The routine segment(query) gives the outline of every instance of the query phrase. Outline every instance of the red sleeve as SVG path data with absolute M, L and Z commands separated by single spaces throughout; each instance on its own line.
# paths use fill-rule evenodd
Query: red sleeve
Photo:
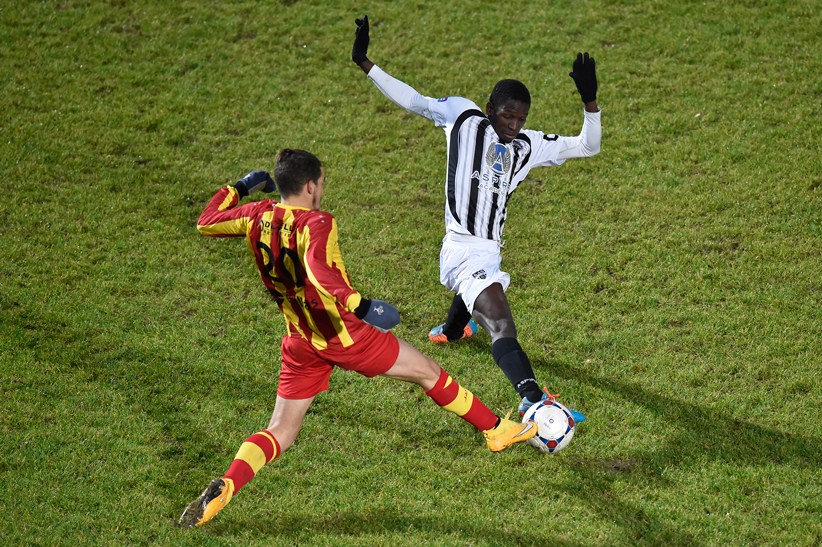
M 337 223 L 333 216 L 328 213 L 321 213 L 316 216 L 309 225 L 299 236 L 305 246 L 305 263 L 308 277 L 311 283 L 319 290 L 335 300 L 348 311 L 353 313 L 359 305 L 362 299 L 360 293 L 353 289 L 351 282 L 343 262 L 337 239 Z
M 238 207 L 239 197 L 238 191 L 232 185 L 221 189 L 211 200 L 199 218 L 197 227 L 201 234 L 216 237 L 235 237 L 247 235 L 250 219 L 254 217 L 256 210 L 261 202 L 254 202 Z

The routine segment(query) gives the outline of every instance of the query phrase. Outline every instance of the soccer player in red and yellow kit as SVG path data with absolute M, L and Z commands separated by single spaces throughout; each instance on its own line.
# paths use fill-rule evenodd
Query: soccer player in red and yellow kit
M 264 284 L 283 312 L 289 329 L 281 345 L 282 365 L 274 411 L 268 427 L 245 440 L 224 476 L 213 480 L 196 500 L 190 503 L 179 520 L 179 526 L 196 527 L 211 519 L 264 466 L 290 447 L 300 430 L 307 411 L 315 396 L 328 388 L 328 381 L 334 366 L 355 371 L 367 377 L 380 375 L 417 384 L 441 407 L 460 416 L 483 433 L 490 451 L 499 451 L 533 436 L 537 429 L 533 422 L 523 424 L 497 417 L 475 396 L 456 382 L 436 363 L 390 332 L 400 321 L 399 312 L 385 301 L 365 299 L 354 289 L 343 263 L 337 240 L 337 222 L 331 214 L 319 210 L 326 175 L 318 158 L 306 151 L 284 149 L 277 158 L 274 181 L 266 171 L 252 172 L 232 186 L 222 188 L 212 199 L 198 221 L 198 228 L 202 234 L 218 237 L 245 237 L 253 254 Z M 269 199 L 238 206 L 239 199 L 258 190 L 271 192 L 279 186 L 281 202 Z

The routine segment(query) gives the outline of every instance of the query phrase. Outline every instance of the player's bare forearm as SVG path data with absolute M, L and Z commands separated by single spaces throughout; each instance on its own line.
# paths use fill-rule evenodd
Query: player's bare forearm
M 358 64 L 363 71 L 364 71 L 366 75 L 370 72 L 374 65 L 370 60 L 366 60 Z

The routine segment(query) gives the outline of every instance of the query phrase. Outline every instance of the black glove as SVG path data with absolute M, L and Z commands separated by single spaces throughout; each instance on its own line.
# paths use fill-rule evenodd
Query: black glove
M 366 55 L 369 43 L 369 25 L 367 15 L 364 15 L 362 19 L 356 19 L 357 28 L 355 34 L 355 39 L 352 52 L 352 61 L 358 64 L 368 60 Z
M 267 171 L 254 171 L 249 173 L 244 177 L 236 182 L 234 186 L 238 191 L 241 198 L 261 190 L 266 193 L 273 192 L 276 188 L 276 184 Z
M 376 300 L 362 299 L 361 303 L 355 311 L 355 316 L 382 332 L 387 332 L 400 323 L 401 319 L 398 311 L 390 304 L 381 300 Z
M 591 102 L 596 100 L 597 82 L 595 70 L 595 60 L 587 52 L 583 54 L 578 52 L 576 59 L 573 64 L 573 71 L 568 74 L 574 81 L 583 103 Z

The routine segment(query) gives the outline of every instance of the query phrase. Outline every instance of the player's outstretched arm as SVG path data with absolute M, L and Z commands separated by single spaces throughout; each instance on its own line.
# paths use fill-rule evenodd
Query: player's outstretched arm
M 428 97 L 422 95 L 410 86 L 386 73 L 367 58 L 367 51 L 369 43 L 369 27 L 368 18 L 365 14 L 362 19 L 356 19 L 357 26 L 354 44 L 352 51 L 352 60 L 359 65 L 378 89 L 390 100 L 398 106 L 411 113 L 430 119 L 432 115 L 428 111 Z
M 352 61 L 356 63 L 367 75 L 374 65 L 367 57 L 367 52 L 370 40 L 369 33 L 369 27 L 368 16 L 364 15 L 362 19 L 356 19 L 355 22 L 357 26 L 355 33 L 355 39 L 352 51 Z
M 597 112 L 598 108 L 596 101 L 597 84 L 596 71 L 596 67 L 594 58 L 589 56 L 588 52 L 583 53 L 578 53 L 576 59 L 573 64 L 573 68 L 569 75 L 574 81 L 587 112 Z
M 585 107 L 584 121 L 581 133 L 575 137 L 563 137 L 547 139 L 552 143 L 560 148 L 553 157 L 548 146 L 543 147 L 545 157 L 549 160 L 546 164 L 532 153 L 532 159 L 536 165 L 551 165 L 553 161 L 594 156 L 599 153 L 601 146 L 601 113 L 596 101 L 597 83 L 595 63 L 594 59 L 587 53 L 578 53 L 569 76 L 573 79 Z

